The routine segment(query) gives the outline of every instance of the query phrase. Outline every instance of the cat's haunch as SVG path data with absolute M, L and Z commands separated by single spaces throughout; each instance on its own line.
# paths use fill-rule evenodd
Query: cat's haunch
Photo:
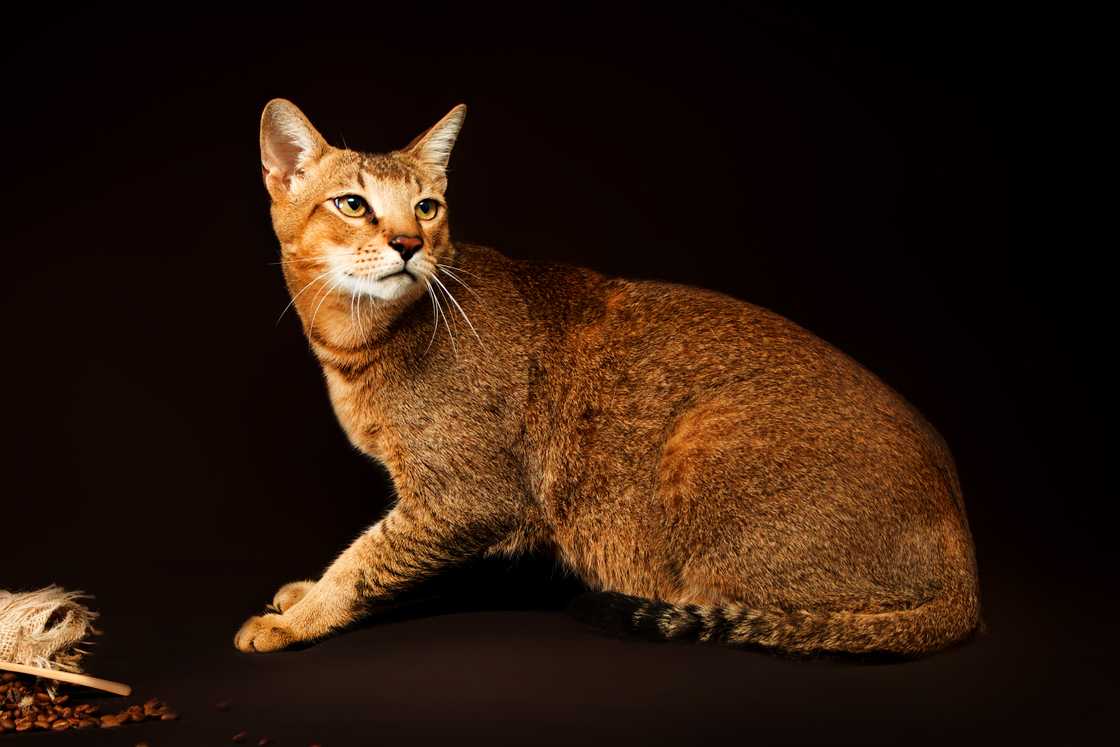
M 709 290 L 605 277 L 588 269 L 512 260 L 487 247 L 451 242 L 446 198 L 447 164 L 467 109 L 461 104 L 402 150 L 377 155 L 330 147 L 295 105 L 280 99 L 268 103 L 261 121 L 261 159 L 287 285 L 311 346 L 323 368 L 333 408 L 352 444 L 387 467 L 398 495 L 393 509 L 342 552 L 317 581 L 296 582 L 279 590 L 273 612 L 246 621 L 234 640 L 242 651 L 269 651 L 327 636 L 362 616 L 370 604 L 390 597 L 452 564 L 480 555 L 548 550 L 596 591 L 581 616 L 652 638 L 709 640 L 795 652 L 923 654 L 964 639 L 979 625 L 979 595 L 974 549 L 953 459 L 937 432 L 898 394 L 842 352 L 775 313 Z

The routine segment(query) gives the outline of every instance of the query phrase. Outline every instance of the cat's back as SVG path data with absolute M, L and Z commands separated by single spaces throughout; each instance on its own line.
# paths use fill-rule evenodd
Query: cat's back
M 918 462 L 953 472 L 952 458 L 941 436 L 915 407 L 871 371 L 825 340 L 776 312 L 713 290 L 662 281 L 612 278 L 585 268 L 554 263 L 514 261 L 491 250 L 477 248 L 496 267 L 501 265 L 520 291 L 542 355 L 564 378 L 565 389 L 574 393 L 585 387 L 612 392 L 613 401 L 656 422 L 691 402 L 701 401 L 719 391 L 736 393 L 743 417 L 760 430 L 774 430 L 817 440 L 870 441 L 883 450 L 902 451 Z
M 768 427 L 822 439 L 869 440 L 888 450 L 901 448 L 916 460 L 952 469 L 951 454 L 939 433 L 911 403 L 866 367 L 824 339 L 778 313 L 716 291 L 666 282 L 618 280 L 608 282 L 606 307 L 613 308 L 612 339 L 619 350 L 627 351 L 625 367 L 644 372 L 647 379 L 674 381 L 690 399 L 702 399 L 714 389 L 731 389 L 742 393 L 751 418 Z
M 661 281 L 610 277 L 586 268 L 554 262 L 515 260 L 485 246 L 463 245 L 463 263 L 477 272 L 501 277 L 524 308 L 526 342 L 542 365 L 564 376 L 564 390 L 578 392 L 583 386 L 616 391 L 616 401 L 627 401 L 631 392 L 637 405 L 647 409 L 670 408 L 720 389 L 734 389 L 753 400 L 751 416 L 786 427 L 822 428 L 824 423 L 848 430 L 845 436 L 869 435 L 878 440 L 902 440 L 942 462 L 951 462 L 941 436 L 909 402 L 864 366 L 828 342 L 780 314 L 714 290 Z

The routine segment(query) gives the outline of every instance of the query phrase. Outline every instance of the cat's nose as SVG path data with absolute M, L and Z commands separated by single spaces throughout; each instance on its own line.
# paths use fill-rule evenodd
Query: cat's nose
M 389 245 L 401 255 L 402 259 L 406 262 L 423 246 L 423 241 L 420 237 L 399 235 L 394 237 L 389 241 Z

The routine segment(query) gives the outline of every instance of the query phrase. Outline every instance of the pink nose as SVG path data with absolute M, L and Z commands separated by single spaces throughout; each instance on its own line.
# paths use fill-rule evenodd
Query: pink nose
M 420 237 L 399 235 L 394 237 L 389 241 L 389 245 L 400 254 L 403 259 L 407 262 L 409 258 L 417 252 L 423 245 L 423 241 Z

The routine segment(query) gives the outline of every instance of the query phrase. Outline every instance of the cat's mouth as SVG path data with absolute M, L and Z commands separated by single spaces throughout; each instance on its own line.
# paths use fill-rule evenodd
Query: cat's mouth
M 412 272 L 407 269 L 403 269 L 371 279 L 374 282 L 379 282 L 398 276 L 403 275 L 414 281 L 418 279 L 416 277 Z M 355 280 L 371 280 L 370 278 L 357 275 L 351 272 L 344 272 L 346 276 Z
M 353 295 L 390 300 L 405 294 L 419 285 L 422 275 L 418 274 L 415 268 L 400 268 L 379 276 L 368 274 L 359 274 L 349 270 L 338 270 L 336 276 L 339 288 Z M 378 268 L 384 271 L 391 268 Z
M 376 280 L 381 281 L 401 275 L 404 275 L 414 281 L 417 279 L 408 269 L 403 269 L 398 271 L 385 275 Z

